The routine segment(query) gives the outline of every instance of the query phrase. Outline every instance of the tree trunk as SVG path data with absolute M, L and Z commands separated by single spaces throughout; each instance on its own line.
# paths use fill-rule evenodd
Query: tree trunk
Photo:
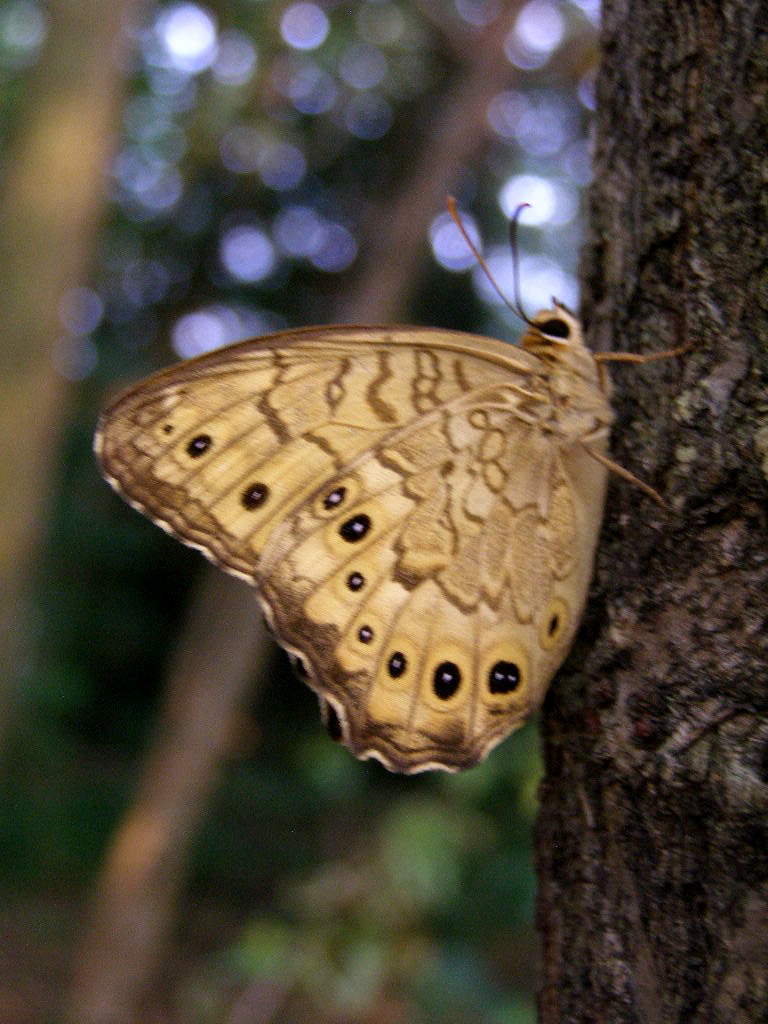
M 104 169 L 112 150 L 126 76 L 119 60 L 129 38 L 125 28 L 137 18 L 145 0 L 105 4 L 95 0 L 58 0 L 47 5 L 51 23 L 45 49 L 31 77 L 26 110 L 19 115 L 16 134 L 8 152 L 0 202 L 0 307 L 3 312 L 2 340 L 3 372 L 0 387 L 0 434 L 5 440 L 0 468 L 0 719 L 0 737 L 13 702 L 13 689 L 26 667 L 31 619 L 28 591 L 30 565 L 48 505 L 52 464 L 66 395 L 65 379 L 54 367 L 55 344 L 63 332 L 58 314 L 65 293 L 84 281 L 102 206 Z
M 597 146 L 585 267 L 585 319 L 593 346 L 646 352 L 691 343 L 687 356 L 645 368 L 616 370 L 614 453 L 621 463 L 662 491 L 670 507 L 662 511 L 622 481 L 611 486 L 592 600 L 580 648 L 548 700 L 543 719 L 546 769 L 537 839 L 542 974 L 539 994 L 541 1022 L 750 1023 L 768 1020 L 768 688 L 768 532 L 766 525 L 768 458 L 768 279 L 765 256 L 768 131 L 768 8 L 759 0 L 681 4 L 609 0 L 604 4 L 603 61 L 598 83 Z

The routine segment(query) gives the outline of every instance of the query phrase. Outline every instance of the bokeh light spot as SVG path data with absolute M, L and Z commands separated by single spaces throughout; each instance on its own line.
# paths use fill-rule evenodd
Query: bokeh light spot
M 563 155 L 562 167 L 564 171 L 577 185 L 584 187 L 592 181 L 592 161 L 589 141 L 581 139 L 570 144 Z
M 483 27 L 491 23 L 498 17 L 501 7 L 499 0 L 455 0 L 455 6 L 458 14 L 465 21 L 478 27 Z
M 59 309 L 59 320 L 70 335 L 85 335 L 93 332 L 102 320 L 104 313 L 104 304 L 100 295 L 93 288 L 83 287 L 75 287 L 66 291 L 62 298 Z
M 286 64 L 274 75 L 276 87 L 290 98 L 294 106 L 299 112 L 310 115 L 325 113 L 334 105 L 338 91 L 336 83 L 331 75 L 308 57 L 303 56 Z
M 286 207 L 276 216 L 273 229 L 276 242 L 283 252 L 294 258 L 309 258 L 320 250 L 324 239 L 324 224 L 318 213 L 310 207 L 297 204 L 293 204 Z
M 249 224 L 239 224 L 228 229 L 222 235 L 219 248 L 222 265 L 235 280 L 246 282 L 254 282 L 264 280 L 274 270 L 276 263 L 274 247 L 270 238 L 262 229 Z
M 92 340 L 88 337 L 79 337 L 65 336 L 59 338 L 55 343 L 52 354 L 52 361 L 57 372 L 65 379 L 71 381 L 81 381 L 87 378 L 94 370 L 98 362 L 98 352 Z
M 519 175 L 509 179 L 502 187 L 499 198 L 500 206 L 506 217 L 510 217 L 521 203 L 529 203 L 529 208 L 524 213 L 524 223 L 529 226 L 546 224 L 551 219 L 554 213 L 556 202 L 553 186 L 547 178 L 531 175 Z
M 335 223 L 326 223 L 324 227 L 321 243 L 317 250 L 311 257 L 312 264 L 319 270 L 336 273 L 343 271 L 353 262 L 357 254 L 357 244 L 351 233 L 342 225 Z
M 476 259 L 449 213 L 443 212 L 433 219 L 429 229 L 430 242 L 434 257 L 441 266 L 453 271 L 463 271 L 476 263 Z M 474 220 L 464 212 L 459 212 L 462 224 L 476 246 L 480 247 L 480 237 Z
M 511 178 L 504 184 L 499 195 L 499 203 L 506 217 L 510 218 L 521 203 L 529 203 L 530 207 L 523 213 L 523 224 L 531 226 L 538 226 L 542 225 L 561 226 L 572 221 L 578 212 L 578 194 L 575 189 L 560 181 L 533 175 L 520 175 Z
M 224 32 L 220 35 L 217 55 L 212 67 L 212 72 L 217 81 L 225 85 L 236 86 L 246 84 L 252 77 L 257 67 L 257 56 L 255 47 L 252 41 L 245 33 L 232 29 Z
M 376 47 L 370 44 L 357 42 L 348 46 L 342 54 L 339 66 L 339 70 L 343 79 L 354 88 L 362 90 L 370 89 L 380 84 L 387 72 L 387 62 L 383 53 Z
M 573 116 L 573 110 L 563 101 L 562 97 L 548 91 L 527 97 L 527 101 L 514 126 L 513 135 L 518 144 L 528 153 L 534 156 L 550 156 L 558 152 L 572 139 L 580 134 L 578 119 Z
M 393 114 L 389 103 L 381 96 L 375 93 L 361 93 L 351 98 L 345 109 L 345 123 L 350 133 L 360 139 L 371 141 L 380 139 L 389 131 L 393 120 Z
M 171 328 L 171 340 L 173 348 L 181 358 L 191 358 L 209 351 L 247 338 L 261 335 L 282 325 L 273 317 L 261 311 L 242 306 L 238 307 L 217 302 L 206 307 L 180 316 Z
M 571 3 L 583 12 L 587 19 L 596 27 L 600 26 L 601 16 L 601 0 L 570 0 Z
M 236 124 L 225 132 L 221 138 L 219 146 L 222 162 L 227 170 L 239 174 L 253 173 L 257 170 L 259 157 L 263 143 L 263 138 L 261 133 L 250 125 L 242 124 Z
M 528 99 L 524 94 L 511 90 L 506 90 L 493 97 L 489 105 L 487 115 L 488 121 L 495 134 L 504 139 L 510 139 L 515 137 L 520 120 L 529 109 L 530 105 Z
M 577 92 L 580 101 L 585 108 L 590 111 L 595 111 L 597 106 L 595 73 L 595 69 L 589 69 L 583 74 L 578 83 Z
M 573 309 L 578 307 L 578 283 L 575 277 L 552 259 L 542 254 L 530 255 L 520 254 L 519 275 L 522 305 L 529 315 L 534 315 L 538 310 L 551 308 L 553 296 Z M 511 253 L 508 246 L 495 246 L 485 258 L 495 281 L 503 294 L 511 300 L 514 294 L 514 273 Z M 473 283 L 481 299 L 494 306 L 503 306 L 503 301 L 494 289 L 481 269 L 477 268 L 473 275 Z
M 139 220 L 145 220 L 172 209 L 180 199 L 183 191 L 183 180 L 177 168 L 158 153 L 145 146 L 126 146 L 116 158 L 114 169 L 114 175 L 120 189 L 119 200 L 128 213 Z
M 39 5 L 31 0 L 14 0 L 3 7 L 0 11 L 0 65 L 12 69 L 19 70 L 33 63 L 45 40 L 48 29 L 48 18 Z
M 198 5 L 190 3 L 180 3 L 160 11 L 155 26 L 156 34 L 171 65 L 185 72 L 192 74 L 198 73 L 208 68 L 215 59 L 217 50 L 216 25 L 212 15 Z
M 301 150 L 296 146 L 286 142 L 273 142 L 264 146 L 257 157 L 257 169 L 260 176 L 265 185 L 279 191 L 285 191 L 296 187 L 302 180 L 306 172 L 306 160 Z
M 326 40 L 330 27 L 329 20 L 321 7 L 314 3 L 306 2 L 300 2 L 292 5 L 286 9 L 281 20 L 281 33 L 286 43 L 293 48 L 301 50 L 311 50 L 317 48 Z
M 505 48 L 508 57 L 513 64 L 523 70 L 532 70 L 543 66 L 562 41 L 565 29 L 562 14 L 551 0 L 531 0 L 521 10 L 513 29 L 507 38 Z

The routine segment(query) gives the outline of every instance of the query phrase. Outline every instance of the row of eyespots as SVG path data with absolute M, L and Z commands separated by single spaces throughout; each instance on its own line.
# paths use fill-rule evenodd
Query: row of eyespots
M 462 678 L 460 668 L 454 662 L 446 661 L 437 665 L 433 675 L 433 692 L 442 700 L 449 700 L 460 688 Z M 489 671 L 488 684 L 491 693 L 500 694 L 513 692 L 519 684 L 521 678 L 519 668 L 514 662 L 498 661 Z M 372 525 L 369 515 L 359 514 L 345 521 L 339 529 L 340 535 L 351 544 L 366 535 Z M 269 496 L 269 487 L 260 481 L 249 485 L 242 494 L 242 504 L 249 509 L 258 508 Z M 387 662 L 387 671 L 391 678 L 396 679 L 404 675 L 409 667 L 406 657 L 401 651 L 394 651 Z M 209 435 L 200 435 L 190 442 L 188 449 L 190 456 L 196 457 L 204 453 L 212 443 Z M 329 510 L 339 506 L 343 501 L 347 490 L 342 485 L 329 492 L 323 501 L 324 507 Z M 352 571 L 347 578 L 347 585 L 354 593 L 365 586 L 365 577 L 359 571 Z M 374 630 L 365 623 L 358 629 L 358 639 L 363 644 L 370 644 L 374 638 Z M 293 660 L 296 673 L 306 679 L 307 671 L 301 658 L 297 654 Z M 556 614 L 548 626 L 550 635 L 557 629 L 558 619 Z
M 513 662 L 500 660 L 494 664 L 489 673 L 488 680 L 489 692 L 496 694 L 512 693 L 520 684 L 521 678 L 519 667 Z M 441 700 L 448 700 L 459 690 L 462 680 L 461 669 L 452 661 L 443 661 L 435 669 L 433 675 L 433 691 Z M 391 678 L 397 679 L 405 675 L 408 668 L 407 657 L 400 651 L 393 651 L 387 663 L 387 672 Z M 364 625 L 358 630 L 358 637 L 361 642 L 367 644 L 373 639 L 373 632 L 370 626 Z
M 490 692 L 496 694 L 504 694 L 512 692 L 518 687 L 521 678 L 518 666 L 513 662 L 500 660 L 490 669 L 488 683 Z M 435 669 L 433 675 L 433 691 L 441 700 L 448 700 L 457 692 L 461 684 L 462 678 L 460 669 L 453 661 L 443 661 Z M 407 672 L 408 664 L 405 654 L 396 650 L 390 657 L 386 667 L 391 678 L 399 678 Z M 306 679 L 308 674 L 306 666 L 300 656 L 292 655 L 293 668 L 300 677 Z M 368 643 L 373 634 L 369 626 L 363 626 L 359 633 L 361 641 Z
M 269 495 L 269 487 L 261 481 L 256 481 L 248 485 L 242 493 L 242 503 L 247 508 L 254 508 L 264 503 Z M 210 434 L 202 433 L 192 438 L 187 445 L 186 451 L 190 458 L 198 458 L 209 452 L 213 445 L 213 440 Z M 370 526 L 370 518 L 361 516 L 349 521 L 350 525 L 345 524 L 349 537 L 342 533 L 345 539 L 356 540 L 365 534 Z M 341 505 L 346 496 L 346 487 L 340 485 L 328 493 L 323 500 L 324 509 L 331 511 Z M 166 424 L 163 429 L 169 434 L 173 428 L 172 424 Z M 365 520 L 362 524 L 358 520 Z
M 462 678 L 460 668 L 454 662 L 446 661 L 437 665 L 433 675 L 433 690 L 440 699 L 448 700 L 459 690 Z M 514 662 L 498 661 L 489 672 L 488 685 L 491 693 L 508 693 L 516 690 L 521 678 L 519 668 Z M 340 536 L 349 543 L 359 542 L 369 531 L 373 523 L 367 514 L 358 514 L 345 521 L 339 528 Z M 406 673 L 408 665 L 405 655 L 399 651 L 394 651 L 387 662 L 387 671 L 391 678 L 398 679 Z M 323 501 L 324 508 L 330 511 L 340 506 L 346 497 L 346 487 L 338 486 L 328 493 Z M 365 577 L 356 570 L 347 576 L 347 585 L 354 593 L 365 586 Z M 360 643 L 367 645 L 374 640 L 374 632 L 370 625 L 364 623 L 357 632 Z
M 246 486 L 241 494 L 241 503 L 246 510 L 251 511 L 257 509 L 267 501 L 270 495 L 270 487 L 262 481 L 254 481 Z M 208 434 L 199 434 L 190 440 L 186 449 L 188 455 L 195 460 L 210 451 L 213 444 L 213 438 Z M 172 430 L 172 424 L 165 424 L 164 431 L 169 434 Z
M 270 495 L 269 486 L 260 480 L 248 484 L 241 494 L 241 504 L 248 510 L 253 510 L 264 504 Z M 340 534 L 345 540 L 352 542 L 362 539 L 370 530 L 371 520 L 367 515 L 359 515 L 345 522 L 340 529 Z M 201 434 L 194 437 L 187 445 L 187 454 L 192 458 L 199 458 L 211 449 L 213 441 L 209 434 Z M 346 496 L 346 488 L 340 485 L 327 494 L 323 501 L 324 509 L 331 510 L 339 506 Z M 170 425 L 165 426 L 167 433 Z

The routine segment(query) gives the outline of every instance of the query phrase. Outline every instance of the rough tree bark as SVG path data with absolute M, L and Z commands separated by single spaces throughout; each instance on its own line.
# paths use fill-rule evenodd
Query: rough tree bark
M 662 511 L 622 482 L 611 486 L 593 596 L 581 646 L 547 703 L 543 722 L 547 773 L 537 837 L 542 972 L 539 996 L 541 1022 L 744 1023 L 768 1020 L 768 687 L 768 483 L 768 275 L 765 256 L 768 131 L 768 9 L 762 0 L 706 0 L 678 5 L 652 0 L 606 0 L 602 36 L 603 62 L 598 84 L 597 145 L 584 278 L 587 330 L 595 347 L 647 351 L 692 343 L 688 356 L 644 369 L 618 371 L 614 452 L 620 462 L 661 490 L 671 507 Z
M 85 279 L 102 205 L 104 170 L 112 149 L 126 79 L 120 58 L 130 39 L 125 29 L 137 20 L 147 0 L 126 0 L 106 5 L 95 0 L 55 0 L 46 6 L 50 22 L 47 42 L 30 79 L 26 105 L 6 155 L 0 200 L 0 307 L 3 313 L 0 396 L 0 434 L 8 439 L 0 466 L 0 735 L 4 734 L 17 697 L 15 690 L 28 667 L 30 636 L 35 632 L 29 594 L 29 577 L 49 501 L 52 459 L 67 394 L 64 378 L 56 371 L 52 356 L 62 331 L 59 315 L 63 296 Z

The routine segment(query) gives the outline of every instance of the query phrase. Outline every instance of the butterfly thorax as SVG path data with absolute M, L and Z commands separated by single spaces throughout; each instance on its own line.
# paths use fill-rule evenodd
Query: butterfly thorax
M 602 437 L 606 438 L 613 416 L 609 403 L 611 388 L 607 373 L 599 368 L 591 350 L 584 344 L 579 321 L 564 305 L 555 302 L 553 310 L 541 311 L 530 322 L 530 326 L 521 339 L 520 347 L 541 362 L 544 371 L 542 375 L 546 398 L 542 405 L 548 429 L 562 437 L 565 442 Z

